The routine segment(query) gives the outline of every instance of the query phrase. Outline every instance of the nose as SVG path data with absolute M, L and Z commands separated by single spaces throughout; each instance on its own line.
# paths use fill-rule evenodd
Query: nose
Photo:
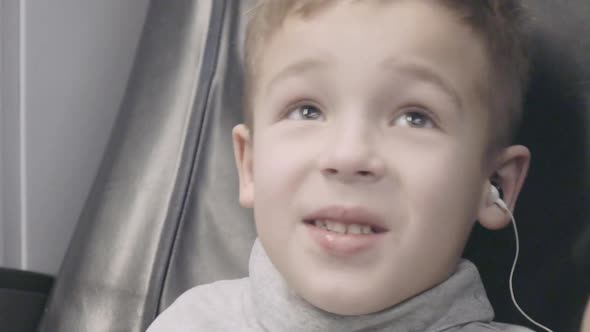
M 382 178 L 385 172 L 385 163 L 379 152 L 375 139 L 369 130 L 360 130 L 357 128 L 350 128 L 341 130 L 335 135 L 333 140 L 327 140 L 325 147 L 319 160 L 319 167 L 322 173 L 325 177 L 348 183 L 355 182 L 375 182 Z

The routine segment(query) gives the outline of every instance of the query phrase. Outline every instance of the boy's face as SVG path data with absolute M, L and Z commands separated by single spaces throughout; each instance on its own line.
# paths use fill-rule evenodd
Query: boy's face
M 240 198 L 243 205 L 253 207 L 259 236 L 273 263 L 297 293 L 315 306 L 330 312 L 347 315 L 375 312 L 396 304 L 445 280 L 454 270 L 474 222 L 485 207 L 489 168 L 484 162 L 488 142 L 487 113 L 479 92 L 484 85 L 487 63 L 482 42 L 450 12 L 432 2 L 399 0 L 383 5 L 341 2 L 307 18 L 291 17 L 274 33 L 262 52 L 254 96 L 254 132 L 252 138 L 245 127 L 239 126 L 233 131 L 240 176 Z

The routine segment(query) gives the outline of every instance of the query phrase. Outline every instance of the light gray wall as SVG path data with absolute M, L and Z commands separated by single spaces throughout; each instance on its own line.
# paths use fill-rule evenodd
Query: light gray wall
M 0 265 L 53 274 L 57 272 L 72 233 L 93 181 L 123 96 L 148 6 L 148 0 L 56 0 L 50 1 L 0 0 L 0 80 L 0 117 L 2 132 L 0 136 L 0 218 Z

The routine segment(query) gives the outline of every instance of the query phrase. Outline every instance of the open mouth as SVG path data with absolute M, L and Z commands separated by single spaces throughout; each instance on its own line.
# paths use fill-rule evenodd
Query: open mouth
M 378 226 L 361 223 L 348 223 L 340 222 L 336 220 L 326 219 L 316 219 L 314 220 L 304 220 L 304 223 L 310 226 L 319 228 L 331 232 L 339 234 L 358 235 L 370 235 L 384 233 L 388 230 Z

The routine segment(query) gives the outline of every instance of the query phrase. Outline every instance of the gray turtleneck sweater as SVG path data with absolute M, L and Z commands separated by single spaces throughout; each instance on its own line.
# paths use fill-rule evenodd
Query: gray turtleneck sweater
M 476 267 L 468 261 L 462 261 L 453 275 L 443 283 L 419 295 L 389 309 L 373 314 L 358 316 L 342 316 L 331 314 L 314 307 L 291 291 L 266 254 L 259 241 L 255 242 L 249 263 L 250 277 L 236 280 L 222 281 L 196 287 L 186 292 L 155 320 L 146 332 L 190 332 L 194 331 L 261 332 L 320 332 L 332 331 L 337 332 L 360 331 L 431 332 L 490 332 L 494 331 L 515 332 L 531 331 L 522 327 L 492 322 L 494 312 L 487 298 Z

